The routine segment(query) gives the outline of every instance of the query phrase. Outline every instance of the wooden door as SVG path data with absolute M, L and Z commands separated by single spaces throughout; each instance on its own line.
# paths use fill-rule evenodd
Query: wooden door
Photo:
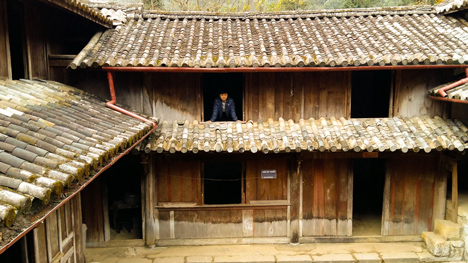
M 445 174 L 439 169 L 440 165 L 436 158 L 428 157 L 413 157 L 409 158 L 388 159 L 384 195 L 383 214 L 382 235 L 419 235 L 424 231 L 433 231 L 433 223 L 436 218 L 443 218 L 445 206 L 446 180 Z
M 352 173 L 350 170 L 350 161 L 347 159 L 310 159 L 302 162 L 302 200 L 302 236 L 350 236 L 352 232 Z

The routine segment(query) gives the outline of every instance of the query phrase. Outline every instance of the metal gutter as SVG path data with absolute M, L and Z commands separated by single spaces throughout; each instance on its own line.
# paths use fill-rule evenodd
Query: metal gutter
M 349 71 L 372 70 L 389 70 L 412 69 L 431 69 L 454 68 L 467 68 L 467 65 L 412 65 L 408 66 L 362 66 L 340 67 L 248 67 L 226 68 L 200 68 L 178 67 L 102 67 L 102 69 L 108 72 L 168 72 L 203 73 L 220 73 L 243 72 L 245 73 L 250 72 L 298 72 L 321 71 Z

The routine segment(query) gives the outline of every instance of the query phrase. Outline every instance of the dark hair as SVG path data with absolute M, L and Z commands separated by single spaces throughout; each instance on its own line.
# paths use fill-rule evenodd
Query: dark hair
M 226 94 L 229 92 L 225 89 L 220 89 L 219 92 L 219 94 L 223 94 L 226 93 Z

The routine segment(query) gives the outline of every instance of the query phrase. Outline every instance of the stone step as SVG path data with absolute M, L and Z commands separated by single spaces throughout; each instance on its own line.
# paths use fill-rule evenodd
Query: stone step
M 439 235 L 441 235 L 444 239 L 449 240 L 459 240 L 461 236 L 462 227 L 461 225 L 448 220 L 435 219 L 435 223 L 434 232 Z
M 423 232 L 422 237 L 426 245 L 427 250 L 433 255 L 437 257 L 447 257 L 452 258 L 456 260 L 461 258 L 463 254 L 464 250 L 464 242 L 460 240 L 446 240 L 444 237 L 433 232 Z

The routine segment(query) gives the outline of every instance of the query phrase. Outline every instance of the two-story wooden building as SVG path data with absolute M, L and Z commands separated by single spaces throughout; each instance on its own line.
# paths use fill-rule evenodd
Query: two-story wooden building
M 463 10 L 449 14 L 432 7 L 409 7 L 335 11 L 218 14 L 206 13 L 158 13 L 144 12 L 118 27 L 98 33 L 69 65 L 79 73 L 89 77 L 89 70 L 106 70 L 110 86 L 114 86 L 123 106 L 160 118 L 158 131 L 139 147 L 144 169 L 127 168 L 125 173 L 115 172 L 124 180 L 141 178 L 141 191 L 136 185 L 127 195 L 141 195 L 142 237 L 147 245 L 273 242 L 296 242 L 393 240 L 408 241 L 420 240 L 421 231 L 432 230 L 435 219 L 445 218 L 446 198 L 456 198 L 457 187 L 456 160 L 465 150 L 467 143 L 466 126 L 458 120 L 450 120 L 452 104 L 428 98 L 428 89 L 463 77 L 468 60 L 467 44 L 468 29 Z M 239 122 L 209 122 L 214 98 L 225 88 L 236 103 Z M 95 78 L 76 78 L 75 86 L 105 97 L 107 89 L 103 73 Z M 116 223 L 98 225 L 91 232 L 91 241 L 104 241 L 106 232 Z M 108 181 L 104 191 L 125 193 L 120 185 Z M 103 201 L 110 207 L 122 200 L 104 195 Z M 105 221 L 106 213 L 97 205 L 95 214 Z

